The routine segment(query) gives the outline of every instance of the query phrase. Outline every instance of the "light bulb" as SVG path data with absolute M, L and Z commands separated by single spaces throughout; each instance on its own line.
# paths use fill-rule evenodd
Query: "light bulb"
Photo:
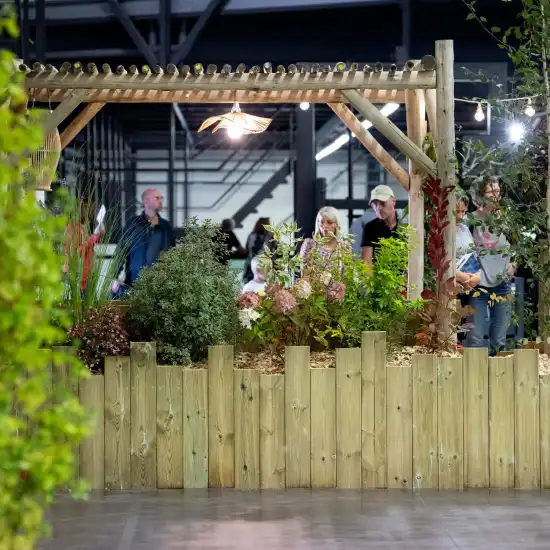
M 521 141 L 524 136 L 525 132 L 525 128 L 521 123 L 517 122 L 513 122 L 508 128 L 508 132 L 510 141 L 517 143 Z
M 301 102 L 299 105 L 300 109 L 304 111 L 307 111 L 310 107 L 310 103 L 308 102 Z
M 534 107 L 532 106 L 531 99 L 529 98 L 526 106 L 524 112 L 528 117 L 533 117 L 535 114 L 536 113 Z
M 238 139 L 242 136 L 243 132 L 241 128 L 237 125 L 235 124 L 231 124 L 231 125 L 227 127 L 227 135 L 232 139 Z
M 475 120 L 480 122 L 484 120 L 485 118 L 485 116 L 482 105 L 483 104 L 479 103 L 477 104 L 477 108 L 474 116 Z

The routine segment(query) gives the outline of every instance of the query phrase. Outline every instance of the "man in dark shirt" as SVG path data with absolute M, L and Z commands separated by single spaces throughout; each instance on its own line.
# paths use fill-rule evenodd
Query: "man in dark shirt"
M 396 209 L 396 198 L 391 188 L 386 185 L 379 185 L 371 191 L 370 203 L 376 215 L 376 219 L 369 222 L 364 225 L 361 244 L 362 256 L 363 261 L 369 266 L 372 266 L 376 258 L 376 254 L 379 247 L 379 239 L 384 238 L 397 237 L 398 219 Z

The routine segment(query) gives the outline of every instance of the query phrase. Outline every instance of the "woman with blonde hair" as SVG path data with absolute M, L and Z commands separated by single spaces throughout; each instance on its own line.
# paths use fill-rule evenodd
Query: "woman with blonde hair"
M 306 238 L 303 243 L 300 252 L 300 256 L 305 267 L 310 261 L 313 250 L 315 250 L 324 263 L 325 269 L 330 269 L 334 266 L 334 262 L 339 260 L 339 253 L 346 244 L 342 239 L 340 222 L 338 212 L 335 208 L 327 206 L 320 209 L 316 217 L 315 230 L 313 238 Z

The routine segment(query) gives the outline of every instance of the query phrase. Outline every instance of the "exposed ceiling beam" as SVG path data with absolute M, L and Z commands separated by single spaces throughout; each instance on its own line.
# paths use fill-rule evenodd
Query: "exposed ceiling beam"
M 208 4 L 193 27 L 191 31 L 183 41 L 179 45 L 177 50 L 172 56 L 171 63 L 177 65 L 186 60 L 194 45 L 206 26 L 210 18 L 220 14 L 229 2 L 229 0 L 211 0 Z
M 346 7 L 368 4 L 370 6 L 396 4 L 398 0 L 231 0 L 222 14 L 232 15 L 252 13 L 300 10 L 313 10 L 321 8 Z M 101 20 L 113 15 L 103 1 L 69 0 L 48 0 L 46 8 L 46 21 L 64 22 L 70 24 L 77 20 Z M 124 3 L 128 16 L 134 18 L 156 18 L 158 14 L 158 0 L 129 0 Z M 209 0 L 172 0 L 172 12 L 173 16 L 198 17 L 206 8 Z M 30 5 L 29 14 L 31 19 L 35 18 L 35 7 Z
M 151 68 L 159 63 L 157 56 L 153 50 L 146 41 L 129 16 L 126 8 L 127 4 L 122 5 L 118 0 L 107 0 L 110 7 L 132 40 Z M 174 111 L 179 122 L 188 135 L 188 142 L 191 149 L 194 149 L 194 140 L 187 122 L 181 110 L 177 104 L 173 104 Z M 168 48 L 169 32 L 165 28 L 166 37 L 165 35 L 162 47 Z M 165 2 L 163 12 L 168 8 Z M 170 13 L 164 13 L 164 15 L 169 17 Z M 166 53 L 161 52 L 163 58 Z

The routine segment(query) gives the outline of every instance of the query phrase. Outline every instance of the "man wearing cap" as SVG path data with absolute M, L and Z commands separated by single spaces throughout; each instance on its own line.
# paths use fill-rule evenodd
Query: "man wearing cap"
M 369 203 L 372 207 L 376 215 L 375 219 L 365 224 L 363 230 L 361 244 L 362 258 L 366 265 L 372 266 L 373 262 L 376 258 L 376 254 L 379 247 L 379 239 L 384 238 L 397 237 L 398 219 L 396 208 L 396 199 L 394 193 L 390 187 L 386 185 L 379 185 L 372 190 Z

